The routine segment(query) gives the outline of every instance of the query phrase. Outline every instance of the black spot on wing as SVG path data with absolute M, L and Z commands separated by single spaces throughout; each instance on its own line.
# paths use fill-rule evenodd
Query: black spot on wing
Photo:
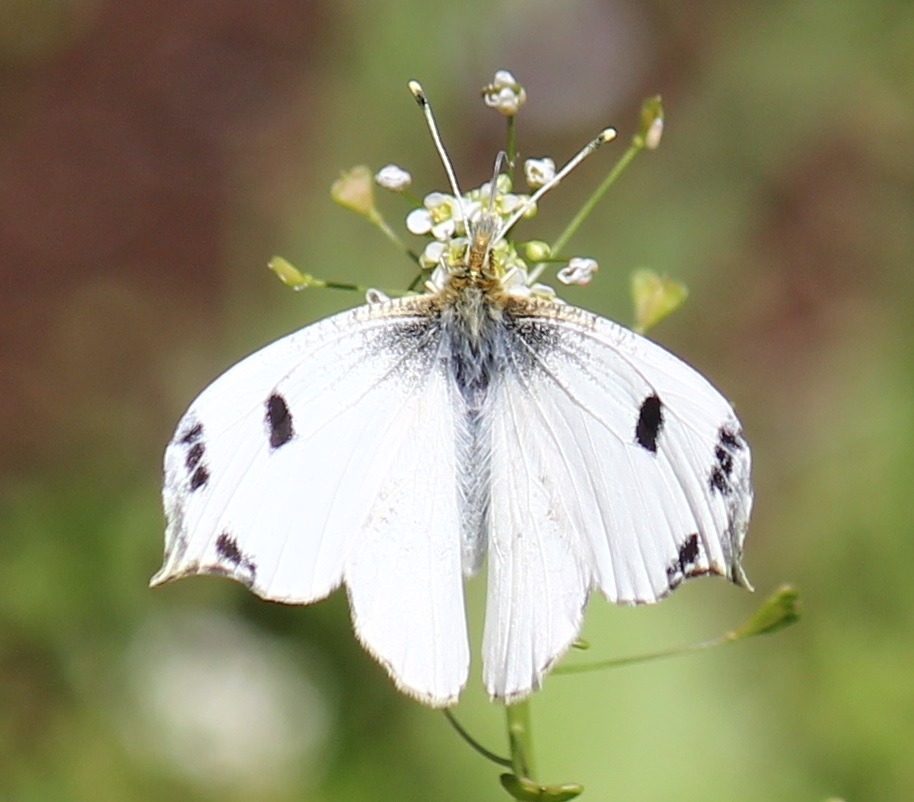
M 269 427 L 269 440 L 271 448 L 276 449 L 291 441 L 294 433 L 292 423 L 292 417 L 284 398 L 280 394 L 273 393 L 266 402 L 266 421 Z
M 206 447 L 203 439 L 204 427 L 200 422 L 191 422 L 188 426 L 176 439 L 176 444 L 184 449 L 184 464 L 189 480 L 189 488 L 191 492 L 197 491 L 206 485 L 210 477 L 209 469 L 204 461 Z
M 205 450 L 203 443 L 197 442 L 192 445 L 187 451 L 185 455 L 185 464 L 188 471 L 193 473 L 202 460 Z
M 240 565 L 243 559 L 243 555 L 235 539 L 229 533 L 224 532 L 218 536 L 216 543 L 216 550 L 220 557 L 236 565 Z
M 699 541 L 697 533 L 691 533 L 681 544 L 677 555 L 666 568 L 666 574 L 671 587 L 675 587 L 685 578 L 707 573 L 707 569 L 699 568 L 697 564 L 700 557 Z
M 710 476 L 709 483 L 712 490 L 716 490 L 725 495 L 729 494 L 732 490 L 724 474 L 719 467 L 715 466 L 712 470 Z
M 248 574 L 248 581 L 252 583 L 256 575 L 256 564 L 252 557 L 243 553 L 234 537 L 227 532 L 223 532 L 217 538 L 215 545 L 218 557 L 233 567 Z
M 205 465 L 201 465 L 192 473 L 190 480 L 190 489 L 192 492 L 198 490 L 206 485 L 210 477 L 209 472 Z
M 678 556 L 678 563 L 683 572 L 686 572 L 688 567 L 694 564 L 699 555 L 698 540 L 698 534 L 694 533 L 689 535 L 680 548 Z
M 719 439 L 721 444 L 735 450 L 742 450 L 745 445 L 741 436 L 738 432 L 733 432 L 725 427 L 721 427 L 719 431 Z
M 203 431 L 203 427 L 201 423 L 198 422 L 184 432 L 179 439 L 180 442 L 188 445 L 196 443 L 202 437 Z
M 636 442 L 651 453 L 657 453 L 657 440 L 663 425 L 663 405 L 657 394 L 652 394 L 643 401 L 639 411 L 639 415 L 635 430 Z
M 723 495 L 729 495 L 733 492 L 732 475 L 734 467 L 734 456 L 744 448 L 745 444 L 740 434 L 724 426 L 719 429 L 717 442 L 714 451 L 714 457 L 715 461 L 711 468 L 709 479 L 710 488 L 719 492 Z

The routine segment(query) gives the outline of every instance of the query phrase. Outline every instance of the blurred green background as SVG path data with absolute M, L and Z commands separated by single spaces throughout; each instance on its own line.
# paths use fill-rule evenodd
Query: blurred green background
M 498 770 L 461 744 L 441 715 L 403 698 L 354 641 L 342 595 L 309 609 L 264 604 L 233 583 L 202 577 L 152 592 L 145 585 L 161 559 L 160 467 L 162 450 L 184 408 L 204 385 L 238 358 L 282 334 L 361 300 L 337 291 L 290 292 L 263 267 L 275 252 L 318 276 L 400 287 L 413 276 L 408 262 L 363 221 L 330 203 L 327 189 L 342 167 L 399 163 L 413 171 L 417 192 L 443 188 L 442 172 L 405 81 L 422 79 L 465 188 L 487 180 L 503 133 L 502 120 L 479 102 L 478 91 L 498 67 L 512 69 L 531 95 L 519 119 L 520 154 L 565 159 L 601 127 L 611 123 L 628 140 L 643 96 L 663 93 L 668 127 L 660 150 L 640 156 L 571 245 L 602 264 L 597 281 L 564 297 L 615 319 L 630 321 L 629 274 L 645 266 L 688 282 L 691 299 L 652 335 L 699 367 L 736 403 L 755 453 L 756 511 L 745 554 L 756 596 L 713 580 L 690 583 L 656 608 L 620 609 L 594 598 L 584 630 L 598 658 L 707 638 L 740 621 L 779 583 L 793 581 L 802 591 L 806 617 L 793 629 L 701 655 L 581 677 L 551 677 L 532 703 L 539 779 L 582 782 L 591 800 L 914 800 L 914 510 L 913 317 L 914 287 L 914 3 L 883 0 L 681 4 L 616 0 L 344 3 L 248 0 L 227 3 L 3 0 L 0 20 L 0 800 L 499 800 Z M 625 145 L 603 148 L 542 205 L 534 234 L 549 239 L 599 181 Z M 457 714 L 491 748 L 504 752 L 503 712 L 483 699 L 477 665 Z M 475 581 L 468 594 L 477 640 L 483 588 Z M 391 198 L 389 220 L 397 226 L 405 211 Z

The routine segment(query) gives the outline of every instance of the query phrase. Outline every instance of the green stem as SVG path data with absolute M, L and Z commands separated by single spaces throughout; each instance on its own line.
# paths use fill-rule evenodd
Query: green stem
M 498 765 L 508 768 L 512 768 L 513 764 L 511 760 L 496 754 L 483 746 L 471 736 L 467 730 L 458 722 L 456 718 L 449 709 L 444 709 L 443 712 L 448 721 L 455 730 L 465 742 L 479 754 Z
M 575 665 L 561 665 L 553 670 L 553 674 L 574 674 L 648 661 L 701 651 L 727 643 L 733 643 L 751 637 L 777 631 L 794 624 L 800 619 L 799 592 L 792 585 L 783 585 L 765 599 L 747 620 L 739 626 L 724 633 L 716 638 L 650 653 L 635 656 Z
M 367 219 L 381 231 L 389 241 L 391 241 L 398 249 L 402 251 L 417 264 L 419 264 L 419 256 L 406 245 L 384 219 L 376 209 L 371 209 L 366 215 Z
M 319 284 L 309 286 L 318 286 L 331 289 L 354 291 L 363 294 L 367 293 L 370 288 L 364 285 L 329 281 L 319 280 Z M 381 289 L 381 292 L 391 297 L 402 297 L 411 294 L 410 291 L 405 291 L 398 289 Z
M 516 146 L 516 118 L 513 114 L 507 117 L 507 136 L 506 147 L 508 163 L 508 172 L 513 187 L 515 176 Z
M 694 643 L 650 653 L 606 660 L 572 665 L 561 665 L 555 668 L 552 673 L 558 675 L 583 673 L 617 667 L 687 654 L 705 650 L 729 642 L 733 642 L 733 638 L 728 633 L 720 637 L 706 641 Z
M 639 137 L 629 147 L 602 182 L 578 212 L 552 246 L 552 254 L 560 253 L 592 210 L 644 146 Z
M 525 700 L 506 706 L 506 717 L 511 759 L 511 765 L 516 776 L 522 778 L 533 779 L 533 760 L 532 737 L 530 718 L 529 698 Z
M 416 292 L 420 292 L 423 285 L 424 281 L 428 274 L 427 272 L 419 272 L 414 278 L 408 286 L 408 293 Z
M 343 290 L 359 292 L 363 294 L 367 292 L 368 288 L 357 284 L 328 281 L 322 281 L 322 285 L 326 288 Z

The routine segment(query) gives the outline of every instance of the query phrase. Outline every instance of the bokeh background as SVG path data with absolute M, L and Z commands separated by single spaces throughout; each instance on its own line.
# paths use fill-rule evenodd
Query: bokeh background
M 572 252 L 598 257 L 602 270 L 593 285 L 564 296 L 615 319 L 630 321 L 629 275 L 646 266 L 688 283 L 690 301 L 652 334 L 706 372 L 736 403 L 754 449 L 757 505 L 745 558 L 755 597 L 719 581 L 693 581 L 655 608 L 620 609 L 594 598 L 584 630 L 596 657 L 612 657 L 710 637 L 739 622 L 779 583 L 793 581 L 802 592 L 806 617 L 793 629 L 690 657 L 579 677 L 551 677 L 532 703 L 538 774 L 544 782 L 583 782 L 593 800 L 914 800 L 914 413 L 914 315 L 914 5 L 903 0 L 812 0 L 755 4 L 618 0 L 395 2 L 3 0 L 0 9 L 0 800 L 499 800 L 498 769 L 462 745 L 441 715 L 402 697 L 354 641 L 342 594 L 310 609 L 269 606 L 230 582 L 202 577 L 152 592 L 145 587 L 161 557 L 160 461 L 175 422 L 198 390 L 235 360 L 275 337 L 361 300 L 338 291 L 292 293 L 264 268 L 274 252 L 320 276 L 396 288 L 412 279 L 410 264 L 362 220 L 331 203 L 327 189 L 342 167 L 398 163 L 413 170 L 417 191 L 443 188 L 442 172 L 405 81 L 424 81 L 464 186 L 482 184 L 503 141 L 503 121 L 480 103 L 478 91 L 498 67 L 512 69 L 530 93 L 518 124 L 521 155 L 565 158 L 607 123 L 631 136 L 643 96 L 663 93 L 668 125 L 660 150 L 640 156 L 574 240 Z M 605 147 L 548 199 L 530 233 L 550 239 L 623 150 L 621 144 Z M 476 669 L 457 715 L 490 748 L 505 751 L 503 711 L 484 700 Z M 483 583 L 470 589 L 471 619 L 478 639 Z M 391 197 L 387 216 L 397 225 L 407 209 Z

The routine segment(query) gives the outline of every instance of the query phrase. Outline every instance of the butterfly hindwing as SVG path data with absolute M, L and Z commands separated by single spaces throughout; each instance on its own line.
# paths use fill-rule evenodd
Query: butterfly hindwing
M 657 601 L 688 576 L 715 572 L 747 585 L 738 564 L 752 500 L 749 454 L 730 404 L 700 374 L 659 346 L 611 322 L 571 306 L 534 302 L 513 303 L 505 336 L 505 375 L 492 402 L 492 525 L 489 554 L 489 590 L 483 651 L 485 683 L 491 695 L 511 700 L 527 694 L 576 637 L 589 590 L 597 587 L 612 601 L 630 604 Z
M 448 376 L 443 358 L 431 364 L 422 392 L 403 399 L 399 408 L 390 410 L 390 420 L 377 422 L 385 430 L 373 453 L 356 453 L 356 459 L 375 459 L 369 474 L 381 478 L 368 489 L 375 494 L 373 500 L 364 499 L 369 513 L 352 544 L 345 571 L 354 627 L 362 643 L 387 667 L 397 686 L 431 706 L 453 705 L 467 679 L 469 660 L 464 605 L 455 451 L 455 438 Z
M 344 581 L 348 589 L 356 634 L 402 689 L 432 705 L 453 703 L 466 679 L 469 659 L 463 601 L 460 538 L 455 488 L 454 425 L 438 325 L 421 297 L 365 306 L 335 316 L 279 340 L 239 363 L 205 389 L 184 415 L 165 454 L 166 558 L 153 584 L 195 573 L 219 573 L 239 580 L 265 599 L 304 604 L 322 598 Z M 414 492 L 420 478 L 426 491 Z

